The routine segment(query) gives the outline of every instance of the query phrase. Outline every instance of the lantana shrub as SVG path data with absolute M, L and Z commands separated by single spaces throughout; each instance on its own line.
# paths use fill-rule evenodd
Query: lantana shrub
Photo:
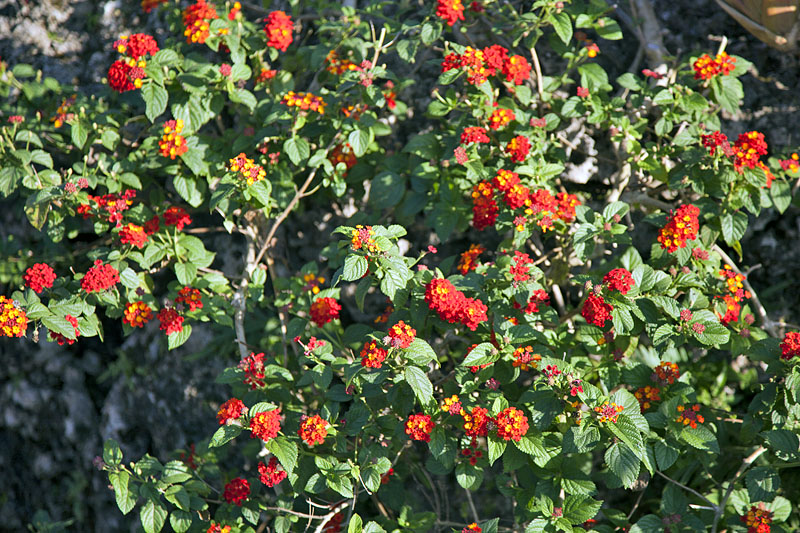
M 739 241 L 762 210 L 786 211 L 800 167 L 797 155 L 770 150 L 763 132 L 724 131 L 720 116 L 738 112 L 747 60 L 711 50 L 626 73 L 603 53 L 626 43 L 612 9 L 603 1 L 358 2 L 358 10 L 339 2 L 289 2 L 271 10 L 240 2 L 147 0 L 141 8 L 166 23 L 164 34 L 130 33 L 107 45 L 116 57 L 99 93 L 75 92 L 23 64 L 1 65 L 0 195 L 39 231 L 31 253 L 6 242 L 0 312 L 2 343 L 57 342 L 72 350 L 116 327 L 126 335 L 147 333 L 169 358 L 201 325 L 215 333 L 206 355 L 224 358 L 229 367 L 217 379 L 230 389 L 206 414 L 220 426 L 182 456 L 123 458 L 124 443 L 106 442 L 102 462 L 121 513 L 136 512 L 145 531 L 207 532 L 556 531 L 797 531 L 799 502 L 800 332 L 770 318 L 740 266 L 749 260 Z M 279 269 L 287 220 L 328 238 L 316 262 Z M 581 184 L 567 178 L 580 138 L 570 137 L 578 129 L 595 141 L 614 165 Z M 237 276 L 226 274 L 211 243 L 217 231 L 244 257 Z

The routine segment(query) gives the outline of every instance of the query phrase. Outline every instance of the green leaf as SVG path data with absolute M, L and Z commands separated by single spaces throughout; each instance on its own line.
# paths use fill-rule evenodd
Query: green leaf
M 192 515 L 188 512 L 180 510 L 173 510 L 170 514 L 169 518 L 170 524 L 175 533 L 184 533 L 191 527 L 192 521 Z
M 640 519 L 630 528 L 630 533 L 660 533 L 664 530 L 662 520 L 653 514 L 647 514 Z
M 153 123 L 166 109 L 168 101 L 168 94 L 165 88 L 153 82 L 145 84 L 142 88 L 141 91 L 146 107 L 145 113 L 147 118 Z
M 125 515 L 129 513 L 134 507 L 136 502 L 136 498 L 129 488 L 129 473 L 125 470 L 118 472 L 113 472 L 109 473 L 109 479 L 114 489 L 116 502 L 121 512 Z
M 658 467 L 661 470 L 666 470 L 673 465 L 679 456 L 679 450 L 661 439 L 655 443 L 654 450 Z
M 498 437 L 491 436 L 488 440 L 488 457 L 490 466 L 493 465 L 496 460 L 501 457 L 507 446 L 507 441 L 496 438 Z
M 360 157 L 364 155 L 371 140 L 370 137 L 370 132 L 360 129 L 356 129 L 349 134 L 348 141 L 356 157 Z
M 64 317 L 60 316 L 45 316 L 41 318 L 42 323 L 51 331 L 59 333 L 68 339 L 73 340 L 76 338 L 74 326 Z
M 168 336 L 168 349 L 171 350 L 176 348 L 180 346 L 186 342 L 191 335 L 192 325 L 184 323 L 181 331 L 173 333 Z
M 107 439 L 104 444 L 103 455 L 103 460 L 107 465 L 116 466 L 120 464 L 123 456 L 121 450 L 117 441 L 113 439 Z
M 743 100 L 744 94 L 741 82 L 737 79 L 731 76 L 723 76 L 721 79 L 721 90 L 715 93 L 719 103 L 723 108 L 732 113 L 736 113 L 738 109 L 740 100 Z
M 182 483 L 192 478 L 192 474 L 191 472 L 184 462 L 177 460 L 173 460 L 166 463 L 161 477 L 161 481 L 172 484 L 177 483 Z
M 142 525 L 146 533 L 159 533 L 163 527 L 167 517 L 167 512 L 161 503 L 157 503 L 152 500 L 148 500 L 142 508 L 140 512 L 140 517 Z
M 223 425 L 218 428 L 212 437 L 208 447 L 218 447 L 223 445 L 235 438 L 242 432 L 242 427 L 235 425 Z
M 748 218 L 746 214 L 738 210 L 737 212 L 724 214 L 720 218 L 720 223 L 723 237 L 726 243 L 730 246 L 741 239 L 745 232 L 748 225 Z
M 183 285 L 191 285 L 195 279 L 197 274 L 197 267 L 192 263 L 176 263 L 174 266 L 175 273 L 178 281 Z
M 300 166 L 302 162 L 308 158 L 310 154 L 310 150 L 308 142 L 304 139 L 296 137 L 293 137 L 286 140 L 283 145 L 284 152 L 287 154 L 290 159 L 296 166 Z
M 263 179 L 253 183 L 253 185 L 249 186 L 247 190 L 251 196 L 258 200 L 263 206 L 268 207 L 270 206 L 272 187 L 271 182 L 265 179 Z
M 470 490 L 477 490 L 482 482 L 483 480 L 483 472 L 475 467 L 466 462 L 462 462 L 456 465 L 456 478 L 459 485 L 463 488 Z
M 88 138 L 88 131 L 84 123 L 80 119 L 76 119 L 71 126 L 71 139 L 73 144 L 79 149 L 83 147 L 86 142 Z
M 766 501 L 771 501 L 774 497 L 781 484 L 781 480 L 777 471 L 769 467 L 755 467 L 748 471 L 746 475 L 745 482 L 751 502 Z
M 701 333 L 696 334 L 698 340 L 704 344 L 718 347 L 727 343 L 730 337 L 730 332 L 727 327 L 718 322 L 714 321 L 715 322 L 702 322 L 706 329 Z
M 564 501 L 563 510 L 563 516 L 574 524 L 579 524 L 595 517 L 601 506 L 602 502 L 593 499 L 593 498 L 582 495 L 568 495 Z
M 608 465 L 610 469 L 622 482 L 627 487 L 631 487 L 637 479 L 639 474 L 640 462 L 635 453 L 624 442 L 617 442 L 607 449 L 605 456 L 605 461 Z
M 773 180 L 770 190 L 770 196 L 777 211 L 782 214 L 786 211 L 792 200 L 791 187 L 787 182 L 779 180 Z
M 422 27 L 420 35 L 422 42 L 426 45 L 430 45 L 439 38 L 442 30 L 441 24 L 432 22 L 426 22 Z
M 199 185 L 199 180 L 191 176 L 185 176 L 182 174 L 178 174 L 173 177 L 173 186 L 180 196 L 188 203 L 194 207 L 197 207 L 201 205 L 203 201 L 203 191 Z M 180 157 L 185 161 L 182 157 L 189 153 L 188 151 L 187 154 L 184 154 Z
M 433 397 L 433 387 L 428 377 L 422 369 L 412 366 L 408 366 L 404 371 L 404 375 L 406 380 L 409 384 L 422 405 L 425 405 L 432 401 Z
M 118 274 L 121 281 L 124 286 L 130 289 L 136 289 L 139 285 L 139 279 L 135 271 L 129 267 L 128 267 Z
M 500 354 L 492 344 L 488 342 L 484 342 L 472 349 L 461 364 L 461 366 L 471 367 L 472 366 L 479 366 L 492 363 L 496 361 L 500 358 Z
M 363 525 L 361 517 L 356 513 L 354 513 L 349 522 L 348 527 L 347 533 L 362 533 Z
M 572 37 L 573 33 L 572 24 L 569 15 L 565 12 L 561 11 L 552 15 L 551 22 L 557 35 L 564 44 L 568 44 Z
M 354 281 L 362 278 L 367 273 L 368 267 L 368 263 L 366 257 L 355 255 L 348 255 L 345 259 L 343 270 L 342 279 L 346 281 Z
M 640 458 L 642 457 L 645 452 L 642 436 L 639 430 L 631 419 L 626 414 L 619 414 L 616 423 L 610 422 L 604 425 L 608 429 L 618 438 L 628 445 L 633 452 Z
M 415 338 L 409 346 L 403 350 L 404 357 L 418 365 L 425 366 L 432 362 L 437 360 L 436 354 L 430 345 L 424 340 L 420 338 Z
M 243 104 L 248 107 L 251 112 L 254 111 L 257 104 L 257 100 L 255 96 L 249 91 L 245 89 L 241 88 L 237 88 L 229 93 L 230 100 L 234 102 Z
M 298 449 L 295 443 L 282 436 L 278 436 L 266 443 L 266 448 L 277 457 L 282 466 L 287 473 L 291 474 L 296 466 L 298 455 Z

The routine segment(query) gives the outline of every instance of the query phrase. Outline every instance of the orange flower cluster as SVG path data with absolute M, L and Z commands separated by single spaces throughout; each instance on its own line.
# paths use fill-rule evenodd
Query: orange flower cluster
M 143 328 L 145 324 L 152 320 L 153 316 L 153 310 L 144 301 L 127 302 L 123 315 L 123 323 L 135 328 L 136 327 Z
M 445 21 L 448 26 L 452 26 L 459 20 L 465 20 L 463 12 L 464 12 L 464 7 L 461 0 L 437 0 L 437 4 L 436 15 Z
M 634 395 L 639 402 L 642 410 L 649 409 L 652 403 L 661 400 L 660 395 L 660 388 L 658 387 L 647 386 L 638 388 L 634 393 Z
M 180 134 L 184 127 L 184 122 L 180 119 L 176 120 L 170 120 L 164 123 L 162 139 L 159 142 L 160 154 L 173 160 L 178 156 L 182 155 L 188 151 L 185 138 Z
M 365 342 L 363 348 L 361 348 L 361 366 L 369 368 L 380 368 L 383 364 L 384 359 L 386 359 L 386 350 L 379 347 L 377 342 L 373 341 Z
M 334 298 L 328 297 L 318 298 L 312 303 L 310 310 L 311 319 L 318 327 L 322 327 L 325 324 L 337 318 L 338 318 L 341 306 Z
M 220 407 L 217 413 L 217 418 L 220 425 L 229 425 L 231 422 L 236 420 L 246 413 L 247 409 L 242 401 L 236 398 L 231 398 L 223 403 Z
M 203 44 L 210 35 L 210 21 L 218 18 L 218 14 L 212 5 L 207 4 L 205 0 L 197 0 L 196 3 L 189 6 L 183 11 L 183 23 L 185 28 L 184 35 L 187 39 L 187 43 L 196 43 Z
M 186 286 L 179 290 L 178 295 L 175 300 L 175 303 L 189 307 L 190 312 L 203 308 L 202 296 L 200 290 L 187 286 Z
M 478 299 L 468 298 L 447 280 L 442 278 L 435 278 L 426 285 L 425 300 L 431 309 L 437 312 L 442 320 L 452 323 L 459 322 L 474 332 L 478 325 L 488 320 L 486 312 L 488 308 Z
M 694 79 L 708 80 L 720 74 L 727 75 L 735 68 L 736 59 L 723 51 L 713 58 L 707 54 L 705 54 L 696 60 L 692 66 L 695 72 Z
M 661 229 L 657 240 L 661 245 L 662 249 L 667 249 L 669 253 L 674 253 L 679 248 L 685 248 L 688 241 L 696 239 L 699 231 L 699 218 L 700 210 L 696 206 L 689 204 L 685 204 L 680 206 L 674 214 L 671 214 L 666 225 Z
M 127 225 L 120 229 L 119 233 L 122 244 L 129 244 L 140 249 L 147 243 L 147 235 L 143 227 L 129 222 Z
M 471 412 L 467 412 L 462 410 L 461 414 L 464 420 L 463 428 L 465 431 L 467 436 L 474 438 L 485 436 L 488 434 L 488 426 L 492 418 L 488 413 L 486 408 L 476 406 L 472 408 Z
M 371 226 L 367 226 L 357 225 L 355 229 L 352 230 L 351 235 L 351 246 L 353 250 L 359 250 L 363 249 L 371 253 L 377 253 L 379 250 L 373 238 L 374 232 Z
M 303 276 L 303 281 L 307 282 L 303 289 L 305 291 L 310 291 L 314 294 L 318 294 L 320 290 L 319 286 L 325 282 L 325 278 L 316 276 L 316 274 L 312 273 L 308 273 Z
M 485 128 L 479 127 L 466 127 L 463 131 L 460 137 L 460 144 L 467 145 L 471 143 L 489 143 L 490 139 L 487 135 Z
M 495 420 L 497 427 L 497 436 L 507 441 L 509 440 L 520 441 L 523 436 L 527 433 L 529 427 L 527 418 L 522 411 L 514 407 L 509 407 L 499 412 Z
M 456 415 L 461 413 L 462 409 L 462 405 L 457 395 L 452 395 L 452 396 L 443 400 L 440 406 L 440 408 L 443 412 L 447 412 L 451 415 Z
M 273 11 L 268 15 L 264 29 L 267 36 L 267 45 L 281 51 L 285 52 L 293 39 L 292 35 L 293 23 L 291 17 L 282 11 Z
M 513 110 L 504 108 L 495 108 L 489 118 L 489 127 L 494 130 L 499 130 L 507 125 L 516 118 Z
M 185 225 L 188 225 L 192 223 L 192 219 L 183 208 L 176 206 L 170 206 L 164 213 L 164 221 L 167 226 L 175 226 L 177 230 L 181 231 Z
M 680 376 L 678 365 L 673 362 L 662 361 L 658 366 L 654 368 L 654 372 L 651 376 L 651 381 L 658 383 L 663 387 L 664 386 L 673 384 Z
M 521 135 L 513 138 L 509 141 L 505 148 L 506 155 L 509 155 L 512 162 L 520 163 L 524 161 L 527 157 L 531 148 L 531 143 L 527 137 Z
M 467 527 L 463 528 L 461 533 L 482 533 L 482 528 L 477 525 L 479 524 L 475 523 L 470 523 Z
M 434 428 L 435 425 L 430 416 L 419 413 L 417 414 L 410 415 L 405 426 L 405 431 L 412 440 L 430 442 L 430 434 Z
M 692 429 L 696 428 L 698 423 L 704 423 L 704 417 L 699 414 L 700 404 L 696 404 L 687 409 L 684 405 L 678 405 L 676 409 L 679 414 L 676 420 L 679 423 L 690 426 Z
M 603 283 L 611 290 L 617 290 L 624 295 L 628 293 L 631 288 L 635 285 L 635 281 L 632 277 L 631 273 L 625 268 L 617 268 L 608 272 L 603 279 Z
M 67 121 L 74 117 L 74 113 L 68 113 L 69 108 L 76 102 L 76 96 L 74 95 L 70 97 L 62 99 L 62 102 L 57 109 L 55 116 L 50 119 L 54 124 L 54 128 L 59 128 Z
M 22 337 L 26 332 L 28 320 L 25 311 L 17 306 L 13 300 L 0 295 L 0 330 L 3 336 L 12 337 Z
M 792 153 L 789 159 L 781 160 L 779 162 L 781 167 L 784 171 L 794 173 L 800 171 L 800 155 L 797 153 Z
M 212 522 L 208 529 L 207 529 L 206 533 L 231 533 L 231 526 L 229 525 L 223 526 L 219 524 L 216 524 Z M 148 0 L 143 0 L 144 2 Z M 159 1 L 165 1 L 161 0 Z
M 298 434 L 307 445 L 312 447 L 316 444 L 322 444 L 328 433 L 327 429 L 328 423 L 318 415 L 314 415 L 310 417 L 304 417 L 298 430 Z
M 752 505 L 745 515 L 740 517 L 740 519 L 748 528 L 747 533 L 770 533 L 770 525 L 772 522 L 773 516 L 773 512 L 765 509 L 763 502 L 757 507 Z
M 737 273 L 733 271 L 731 266 L 726 264 L 723 269 L 719 270 L 719 274 L 727 284 L 728 291 L 738 299 L 745 298 L 750 298 L 750 294 L 749 291 L 744 290 L 743 282 L 746 278 L 743 274 Z
M 265 178 L 266 176 L 266 172 L 262 166 L 254 163 L 254 160 L 247 158 L 245 153 L 240 153 L 234 158 L 229 160 L 229 170 L 232 172 L 237 172 L 245 179 L 248 186 Z
M 388 334 L 384 342 L 388 345 L 394 348 L 400 348 L 404 349 L 409 347 L 415 338 L 416 330 L 409 325 L 405 324 L 401 319 L 398 323 L 389 328 Z
M 453 69 L 460 68 L 466 70 L 468 77 L 468 82 L 475 85 L 479 85 L 495 74 L 503 74 L 507 81 L 517 85 L 524 83 L 530 76 L 531 66 L 524 57 L 519 55 L 508 57 L 508 50 L 499 45 L 493 45 L 482 49 L 466 48 L 464 54 L 451 53 L 446 56 L 441 65 L 441 72 L 446 72 Z
M 328 156 L 329 161 L 335 166 L 343 162 L 346 168 L 345 173 L 350 169 L 357 164 L 357 158 L 354 153 L 350 144 L 346 143 L 344 144 L 339 144 L 332 149 Z
M 302 110 L 309 110 L 324 114 L 325 106 L 327 105 L 321 97 L 313 95 L 312 93 L 290 91 L 282 98 L 281 103 L 290 107 L 296 107 Z
M 787 332 L 783 340 L 780 345 L 781 351 L 781 358 L 788 361 L 794 357 L 800 356 L 800 333 L 796 332 Z
M 280 407 L 272 410 L 259 412 L 251 418 L 249 426 L 251 430 L 251 438 L 259 438 L 265 442 L 267 442 L 276 437 L 281 428 L 281 413 Z
M 491 182 L 487 181 L 483 181 L 473 186 L 473 191 L 471 195 L 473 200 L 473 216 L 472 225 L 478 230 L 482 230 L 487 227 L 495 224 L 499 209 L 494 198 L 494 188 Z
M 486 251 L 484 247 L 478 244 L 472 244 L 469 249 L 461 254 L 457 265 L 457 269 L 461 275 L 465 275 L 469 272 L 474 270 L 477 266 L 477 260 L 480 254 Z
M 581 314 L 587 322 L 602 328 L 608 320 L 612 320 L 611 313 L 614 307 L 607 303 L 606 304 L 602 295 L 596 295 L 592 293 L 586 299 L 581 310 Z
M 326 61 L 329 65 L 325 69 L 334 74 L 340 75 L 348 71 L 357 71 L 362 69 L 358 65 L 347 59 L 340 59 L 338 54 L 335 50 L 331 50 L 326 57 Z
M 624 410 L 625 408 L 612 402 L 604 402 L 603 406 L 598 406 L 594 408 L 594 411 L 599 414 L 599 422 L 604 423 L 609 422 L 616 423 L 618 419 L 618 414 Z
M 536 369 L 538 366 L 538 362 L 542 359 L 541 355 L 533 353 L 533 350 L 531 346 L 517 347 L 513 354 L 514 360 L 511 366 L 520 368 L 523 371 L 528 371 L 532 369 Z

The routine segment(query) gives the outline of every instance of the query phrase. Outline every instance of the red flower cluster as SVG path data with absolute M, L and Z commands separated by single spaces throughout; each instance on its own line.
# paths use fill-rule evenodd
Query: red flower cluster
M 714 58 L 706 54 L 697 59 L 692 66 L 695 71 L 694 79 L 708 80 L 720 74 L 727 75 L 735 68 L 736 59 L 723 51 Z
M 0 295 L 0 330 L 3 336 L 12 337 L 22 337 L 26 332 L 28 320 L 25 311 L 19 307 L 13 300 Z
M 505 152 L 510 156 L 511 161 L 519 163 L 523 162 L 527 157 L 531 148 L 531 144 L 527 137 L 521 135 L 513 138 L 509 141 L 505 148 Z
M 387 355 L 387 351 L 384 349 L 379 347 L 375 341 L 370 341 L 365 343 L 360 353 L 362 359 L 361 363 L 362 367 L 373 368 L 380 369 Z
M 773 512 L 765 509 L 763 502 L 757 507 L 752 505 L 745 515 L 740 517 L 740 519 L 748 528 L 747 533 L 770 533 L 770 525 L 772 522 L 773 516 Z
M 685 248 L 688 241 L 696 239 L 699 231 L 699 218 L 700 210 L 696 206 L 689 204 L 685 204 L 680 206 L 674 214 L 671 213 L 667 223 L 661 230 L 657 239 L 663 249 L 667 249 L 669 253 L 673 253 L 679 248 Z
M 310 417 L 304 417 L 299 429 L 298 434 L 305 443 L 309 446 L 313 446 L 316 444 L 322 444 L 327 434 L 327 430 L 328 422 L 323 419 L 318 415 L 314 415 Z
M 107 75 L 110 88 L 116 92 L 120 93 L 141 88 L 142 84 L 142 80 L 145 76 L 144 69 L 138 65 L 134 59 L 127 60 L 118 60 L 113 62 L 109 68 Z
M 504 108 L 495 108 L 489 118 L 489 127 L 494 130 L 499 130 L 507 125 L 516 118 L 513 110 Z
M 795 357 L 800 356 L 800 333 L 796 332 L 787 332 L 783 340 L 780 345 L 781 351 L 781 358 L 788 361 Z
M 242 502 L 248 498 L 250 493 L 250 486 L 248 481 L 242 478 L 235 478 L 225 485 L 223 496 L 226 501 L 230 504 L 234 504 L 241 507 Z
M 477 406 L 472 408 L 471 412 L 462 411 L 462 416 L 464 419 L 463 427 L 467 436 L 474 438 L 485 436 L 488 434 L 488 426 L 490 421 L 493 421 L 486 408 Z
M 603 283 L 611 290 L 617 290 L 624 295 L 628 293 L 631 288 L 635 286 L 635 281 L 632 277 L 631 273 L 625 268 L 616 268 L 606 274 L 603 279 Z
M 680 376 L 678 365 L 673 362 L 662 361 L 658 366 L 654 368 L 654 372 L 651 376 L 651 381 L 658 383 L 663 387 L 664 386 L 673 384 Z
M 481 127 L 466 127 L 460 137 L 460 144 L 467 145 L 471 143 L 489 143 L 490 139 L 487 135 L 486 129 Z
M 229 525 L 223 526 L 219 524 L 216 524 L 212 522 L 208 529 L 207 528 L 206 533 L 231 533 L 231 526 Z M 143 0 L 144 2 L 149 0 Z M 157 0 L 162 1 L 164 0 Z
M 732 156 L 734 152 L 726 135 L 719 131 L 716 131 L 710 134 L 705 134 L 701 135 L 701 141 L 704 147 L 708 149 L 710 156 L 714 156 L 718 147 L 725 156 Z
M 100 196 L 96 196 L 88 195 L 89 204 L 83 204 L 78 208 L 77 212 L 85 218 L 90 218 L 92 209 L 103 212 L 107 217 L 108 223 L 114 223 L 117 227 L 121 226 L 121 222 L 123 217 L 122 213 L 130 208 L 132 204 L 132 199 L 136 197 L 137 192 L 132 189 L 127 189 L 120 194 L 113 193 Z
M 293 39 L 292 35 L 293 23 L 291 17 L 282 11 L 273 11 L 266 17 L 264 30 L 267 36 L 267 46 L 272 47 L 278 50 L 285 52 Z
M 523 311 L 526 314 L 531 314 L 539 312 L 539 305 L 541 304 L 549 306 L 550 297 L 543 289 L 538 289 L 534 290 L 526 306 Z M 512 305 L 517 309 L 521 309 L 521 305 L 515 302 Z
M 800 170 L 800 155 L 797 153 L 792 153 L 788 159 L 782 160 L 779 161 L 781 167 L 784 171 L 793 173 Z
M 592 293 L 588 296 L 583 305 L 581 312 L 581 314 L 588 323 L 596 325 L 603 328 L 607 320 L 611 320 L 611 312 L 614 308 L 609 304 L 605 303 L 603 297 Z
M 130 325 L 132 327 L 136 327 L 143 328 L 145 324 L 151 320 L 153 315 L 153 311 L 147 304 L 141 301 L 127 303 L 123 315 L 123 323 Z
M 750 131 L 745 133 L 740 134 L 733 145 L 734 167 L 737 172 L 742 173 L 744 166 L 753 169 L 760 163 L 760 157 L 767 154 L 768 146 L 764 138 L 764 134 L 756 131 Z
M 649 409 L 652 403 L 661 400 L 660 395 L 660 388 L 658 387 L 647 386 L 638 388 L 634 393 L 634 395 L 639 402 L 641 409 L 644 410 Z
M 184 125 L 182 119 L 170 120 L 164 123 L 162 139 L 159 142 L 160 154 L 173 160 L 178 156 L 182 155 L 188 151 L 185 138 L 181 135 Z
M 197 309 L 202 309 L 203 307 L 201 292 L 197 289 L 192 288 L 188 286 L 186 286 L 179 291 L 175 301 L 176 304 L 182 304 L 189 307 L 189 312 L 194 311 Z
M 129 222 L 127 225 L 120 229 L 119 233 L 122 244 L 129 244 L 139 249 L 140 249 L 147 243 L 147 235 L 143 227 Z
M 430 416 L 419 413 L 417 414 L 410 415 L 405 426 L 405 431 L 412 440 L 430 442 L 430 434 L 434 428 L 435 425 Z
M 522 411 L 514 407 L 509 407 L 499 412 L 495 420 L 497 427 L 497 436 L 507 441 L 509 440 L 520 441 L 529 429 L 528 420 Z
M 312 303 L 310 310 L 311 319 L 317 326 L 321 327 L 325 324 L 339 317 L 339 311 L 341 310 L 341 306 L 334 298 L 328 297 L 318 298 Z
M 184 35 L 187 39 L 187 43 L 196 43 L 203 44 L 210 35 L 210 21 L 218 18 L 218 14 L 212 5 L 207 4 L 205 0 L 197 0 L 196 3 L 189 6 L 183 12 L 183 23 L 185 28 Z
M 281 469 L 278 469 L 279 465 L 276 457 L 272 455 L 267 466 L 263 462 L 259 462 L 258 466 L 259 478 L 262 483 L 268 487 L 272 487 L 278 484 L 287 477 L 287 472 Z
M 88 293 L 95 292 L 100 292 L 110 288 L 120 281 L 118 270 L 109 264 L 105 264 L 99 259 L 94 261 L 94 266 L 89 269 L 81 281 L 81 288 Z
M 436 311 L 442 320 L 452 323 L 460 322 L 474 332 L 479 324 L 488 320 L 487 307 L 478 299 L 469 298 L 453 286 L 451 282 L 443 278 L 435 278 L 428 283 L 426 287 L 425 300 L 428 304 L 430 309 Z
M 25 285 L 38 294 L 42 292 L 45 288 L 51 288 L 54 282 L 57 277 L 52 267 L 44 263 L 37 263 L 27 269 L 23 277 Z
M 510 273 L 511 273 L 515 282 L 522 282 L 530 280 L 529 268 L 533 261 L 528 254 L 517 251 L 514 251 L 515 255 L 513 258 L 513 264 L 510 269 Z
M 223 403 L 220 407 L 217 413 L 217 418 L 220 425 L 228 425 L 242 416 L 247 410 L 247 409 L 242 401 L 236 398 L 231 398 Z
M 599 422 L 603 423 L 607 422 L 616 423 L 618 419 L 618 414 L 625 408 L 614 403 L 605 402 L 602 406 L 598 406 L 593 409 L 599 414 Z
M 240 361 L 237 367 L 244 372 L 245 376 L 244 383 L 254 389 L 265 386 L 265 372 L 264 353 L 260 353 L 256 354 L 251 352 L 251 354 Z
M 126 55 L 131 58 L 137 60 L 146 55 L 155 55 L 159 50 L 157 43 L 153 37 L 149 35 L 141 33 L 137 33 L 129 36 L 121 36 L 119 40 L 115 41 L 114 48 L 121 54 Z
M 519 85 L 529 78 L 531 67 L 524 57 L 519 55 L 508 57 L 508 50 L 498 44 L 482 49 L 466 48 L 464 54 L 449 53 L 441 64 L 441 72 L 446 72 L 455 68 L 461 68 L 466 70 L 468 75 L 468 82 L 475 85 L 479 85 L 495 74 L 503 74 L 509 82 Z
M 498 214 L 499 209 L 494 198 L 494 188 L 491 182 L 487 181 L 482 181 L 474 186 L 472 194 L 473 204 L 473 216 L 472 225 L 478 230 L 482 230 L 487 227 L 494 225 Z
M 175 206 L 171 206 L 164 212 L 164 223 L 168 226 L 176 226 L 177 230 L 181 231 L 185 225 L 189 225 L 193 222 L 191 218 L 183 208 Z
M 281 428 L 281 412 L 280 408 L 276 408 L 275 410 L 263 411 L 256 414 L 250 419 L 251 438 L 259 438 L 265 442 L 267 442 L 276 437 Z
M 461 275 L 465 275 L 469 272 L 474 270 L 477 266 L 477 259 L 479 255 L 485 251 L 484 247 L 478 244 L 472 244 L 469 249 L 461 254 L 457 265 L 457 269 Z
M 345 172 L 357 164 L 357 158 L 349 143 L 339 144 L 332 149 L 328 156 L 329 161 L 335 166 L 342 162 L 346 168 Z
M 459 20 L 465 20 L 463 13 L 464 11 L 464 7 L 461 0 L 437 0 L 437 4 L 436 15 L 445 21 L 448 26 L 452 26 Z
M 576 90 L 576 95 L 581 98 L 588 98 L 590 95 L 588 88 L 583 87 L 579 86 Z
M 477 525 L 479 524 L 475 523 L 471 523 L 466 527 L 462 529 L 461 533 L 482 533 L 482 528 Z
M 690 426 L 691 428 L 695 429 L 698 423 L 704 423 L 704 417 L 699 414 L 700 404 L 696 404 L 687 409 L 684 405 L 679 405 L 675 408 L 679 414 L 676 420 L 679 423 Z
M 389 328 L 388 334 L 384 342 L 388 345 L 395 348 L 408 348 L 415 339 L 416 330 L 401 320 L 396 324 Z
M 65 344 L 72 345 L 77 339 L 80 335 L 77 318 L 70 315 L 66 315 L 65 319 L 73 326 L 75 339 L 69 339 L 60 333 L 52 331 L 49 332 L 50 338 L 57 342 L 58 344 L 62 346 Z
M 184 320 L 184 317 L 180 316 L 176 310 L 172 308 L 160 310 L 157 315 L 160 325 L 159 329 L 165 331 L 167 336 L 176 333 L 182 332 L 183 328 L 182 324 Z
M 141 0 L 142 9 L 146 12 L 144 13 L 149 13 L 153 9 L 162 4 L 168 0 Z

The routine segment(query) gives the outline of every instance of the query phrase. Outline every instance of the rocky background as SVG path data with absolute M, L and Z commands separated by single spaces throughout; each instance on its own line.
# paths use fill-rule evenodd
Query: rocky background
M 126 339 L 109 326 L 105 343 L 85 338 L 73 347 L 61 347 L 53 343 L 3 340 L 0 349 L 0 530 L 26 531 L 28 525 L 48 517 L 70 531 L 95 532 L 134 531 L 138 512 L 123 517 L 117 509 L 105 475 L 92 465 L 107 437 L 118 439 L 128 460 L 150 453 L 163 461 L 174 457 L 169 454 L 211 434 L 216 426 L 214 415 L 218 403 L 227 399 L 227 390 L 213 381 L 224 366 L 234 363 L 221 357 L 196 356 L 213 339 L 210 328 L 195 327 L 191 340 L 179 350 L 168 352 L 153 323 L 150 328 Z M 114 55 L 110 44 L 122 33 L 145 30 L 164 42 L 165 23 L 157 10 L 146 16 L 136 0 L 0 0 L 0 58 L 10 65 L 29 62 L 44 73 L 81 91 L 97 91 Z M 796 126 L 800 101 L 800 72 L 798 58 L 771 49 L 747 33 L 716 6 L 714 0 L 677 0 L 670 2 L 654 2 L 667 52 L 677 56 L 699 51 L 715 52 L 722 34 L 729 38 L 728 51 L 752 60 L 755 69 L 743 79 L 746 96 L 740 116 L 726 116 L 724 129 L 730 138 L 754 128 L 765 133 L 772 153 L 800 145 Z M 765 211 L 743 240 L 745 255 L 743 266 L 772 319 L 789 321 L 800 300 L 800 247 L 793 245 L 800 230 L 800 209 L 793 205 L 784 215 Z M 286 226 L 292 252 L 288 262 L 292 270 L 317 257 L 324 231 L 299 233 L 290 221 Z M 623 72 L 636 59 L 638 40 L 628 37 L 622 44 L 601 42 L 601 60 Z M 33 229 L 24 221 L 15 220 L 17 210 L 0 208 L 0 238 L 25 239 Z M 234 273 L 241 263 L 236 250 L 218 258 L 217 267 Z M 209 249 L 219 251 L 232 249 L 224 234 Z M 14 288 L 0 286 L 0 293 L 9 294 Z M 404 101 L 414 101 L 413 95 L 400 95 Z M 638 68 L 648 67 L 646 57 Z

